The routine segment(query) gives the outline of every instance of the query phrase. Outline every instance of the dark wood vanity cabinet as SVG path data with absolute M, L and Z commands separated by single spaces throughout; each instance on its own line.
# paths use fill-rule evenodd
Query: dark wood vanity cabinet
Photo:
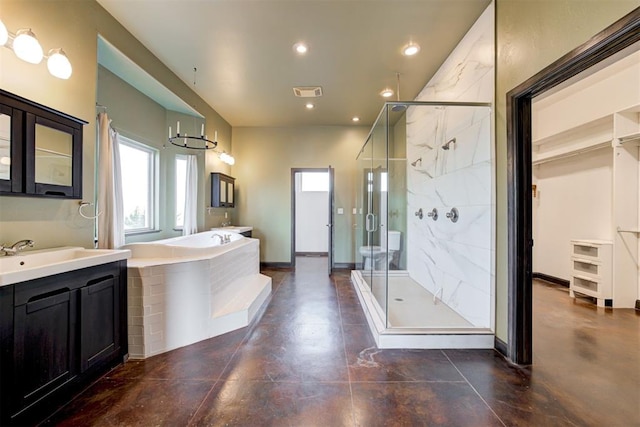
M 2 346 L 0 350 L 0 425 L 13 424 L 21 425 L 40 421 L 71 398 L 80 389 L 115 365 L 121 362 L 127 353 L 126 306 L 126 260 L 111 263 L 6 286 L 0 288 L 0 338 Z
M 221 173 L 211 173 L 211 207 L 228 207 L 233 208 L 235 205 L 234 197 L 235 187 L 235 178 Z
M 0 90 L 0 195 L 8 195 L 69 198 L 78 199 L 82 198 L 82 148 L 83 126 L 87 122 L 5 91 Z

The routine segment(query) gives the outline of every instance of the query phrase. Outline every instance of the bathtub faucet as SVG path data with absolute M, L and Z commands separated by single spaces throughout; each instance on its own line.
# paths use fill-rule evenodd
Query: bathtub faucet
M 229 243 L 231 242 L 229 234 L 221 235 L 217 233 L 213 233 L 211 237 L 213 238 L 218 237 L 220 240 L 220 244 L 224 244 Z

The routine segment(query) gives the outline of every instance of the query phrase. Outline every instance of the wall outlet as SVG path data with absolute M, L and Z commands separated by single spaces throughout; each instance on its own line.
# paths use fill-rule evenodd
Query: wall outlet
M 337 208 L 337 214 L 341 215 L 344 214 L 344 209 L 342 208 Z
M 357 208 L 353 208 L 352 210 L 352 214 L 355 215 L 357 214 Z

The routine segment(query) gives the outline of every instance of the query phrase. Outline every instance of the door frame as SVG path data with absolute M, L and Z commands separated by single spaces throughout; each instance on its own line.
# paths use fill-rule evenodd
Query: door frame
M 322 172 L 329 173 L 329 169 L 335 170 L 330 166 L 322 168 L 291 168 L 291 242 L 290 249 L 291 253 L 290 260 L 291 267 L 295 268 L 296 247 L 295 243 L 296 239 L 296 222 L 295 218 L 296 206 L 296 184 L 295 179 L 297 173 L 308 172 Z M 330 187 L 328 197 L 329 197 L 327 209 L 333 209 L 331 197 L 334 190 L 333 186 L 334 184 L 333 179 L 330 179 Z M 332 242 L 328 242 L 328 259 L 333 261 L 333 247 Z M 333 265 L 329 265 L 330 272 L 333 268 Z M 331 232 L 333 232 L 333 227 L 331 227 Z M 332 221 L 330 217 L 328 221 Z
M 508 268 L 508 341 L 506 345 L 506 356 L 514 363 L 520 365 L 531 365 L 533 358 L 532 351 L 533 345 L 532 328 L 533 324 L 532 281 L 532 152 L 531 129 L 532 99 L 564 82 L 628 47 L 640 41 L 640 8 L 637 8 L 584 43 L 559 59 L 510 91 L 506 94 L 507 142 L 507 224 L 508 244 L 507 248 Z

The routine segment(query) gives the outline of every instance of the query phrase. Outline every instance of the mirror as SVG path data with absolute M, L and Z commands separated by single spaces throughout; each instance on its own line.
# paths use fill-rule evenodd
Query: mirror
M 220 188 L 220 200 L 221 202 L 225 202 L 227 199 L 227 185 L 226 181 L 221 180 L 219 184 Z
M 72 134 L 39 124 L 35 125 L 35 181 L 38 183 L 68 186 L 72 186 L 72 153 L 73 143 Z
M 8 115 L 0 113 L 0 180 L 11 180 L 11 117 Z

